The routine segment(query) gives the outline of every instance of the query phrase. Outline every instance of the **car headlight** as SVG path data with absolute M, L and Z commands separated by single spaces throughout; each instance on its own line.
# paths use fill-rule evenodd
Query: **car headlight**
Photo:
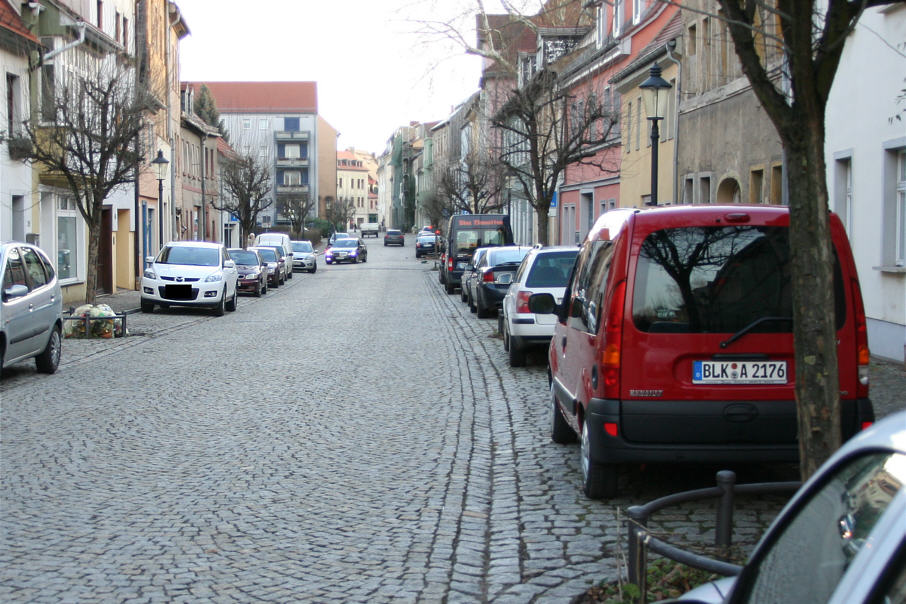
M 153 280 L 157 280 L 158 277 L 157 277 L 156 273 L 152 267 L 147 267 L 143 272 L 143 276 L 146 278 Z
M 214 273 L 210 275 L 205 278 L 205 282 L 214 282 L 221 281 L 223 277 L 222 273 L 218 271 L 218 272 Z

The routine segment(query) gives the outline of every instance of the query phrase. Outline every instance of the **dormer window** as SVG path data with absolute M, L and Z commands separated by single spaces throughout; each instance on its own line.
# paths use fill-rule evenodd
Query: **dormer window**
M 612 31 L 615 38 L 620 36 L 622 32 L 622 28 L 625 10 L 624 0 L 614 0 L 613 5 L 613 26 Z

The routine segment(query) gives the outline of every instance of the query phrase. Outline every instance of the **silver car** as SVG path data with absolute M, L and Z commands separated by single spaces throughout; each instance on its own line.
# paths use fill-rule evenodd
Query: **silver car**
M 299 241 L 291 241 L 293 261 L 293 270 L 304 270 L 310 273 L 315 273 L 317 269 L 316 253 L 310 241 L 304 240 Z
M 845 604 L 869 602 L 906 602 L 906 442 L 906 410 L 888 417 L 854 436 L 826 462 L 797 492 L 773 522 L 739 575 L 699 586 L 678 599 L 684 602 L 823 602 Z
M 62 294 L 55 270 L 47 256 L 40 248 L 30 244 L 15 242 L 0 243 L 0 277 L 2 281 L 2 300 L 0 304 L 0 369 L 29 358 L 34 358 L 38 372 L 54 373 L 60 363 L 62 335 Z

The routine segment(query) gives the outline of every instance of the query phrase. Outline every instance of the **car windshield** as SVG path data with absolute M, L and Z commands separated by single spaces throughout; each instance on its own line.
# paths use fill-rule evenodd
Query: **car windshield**
M 257 266 L 259 263 L 258 257 L 254 252 L 242 250 L 243 251 L 230 251 L 230 257 L 239 265 L 250 266 Z
M 505 249 L 495 250 L 490 250 L 488 253 L 488 265 L 495 266 L 510 263 L 520 263 L 527 254 L 529 250 L 528 248 L 524 248 L 520 249 L 513 249 L 509 250 Z
M 258 251 L 259 255 L 267 262 L 276 262 L 277 260 L 276 251 L 272 249 L 262 249 Z
M 559 252 L 548 253 L 538 257 L 533 266 L 526 281 L 526 287 L 566 287 L 574 263 L 578 253 L 578 249 Z
M 199 247 L 171 246 L 166 246 L 156 261 L 161 264 L 191 265 L 196 266 L 220 266 L 220 250 L 215 248 Z
M 303 241 L 299 242 L 292 242 L 292 252 L 312 252 L 313 250 L 311 243 L 307 241 Z
M 428 242 L 432 243 L 436 241 L 437 237 L 438 236 L 431 234 L 433 235 L 421 235 L 418 237 L 418 241 L 421 242 Z
M 388 230 L 387 233 L 388 236 L 397 236 L 401 234 L 402 233 L 398 230 Z
M 333 247 L 338 248 L 353 248 L 357 247 L 357 240 L 353 239 L 341 239 L 334 242 Z
M 690 227 L 666 229 L 651 233 L 642 244 L 638 259 L 632 307 L 633 320 L 637 328 L 645 332 L 698 333 L 735 333 L 742 330 L 759 333 L 791 332 L 792 328 L 791 259 L 787 227 L 734 226 L 730 227 Z M 837 329 L 845 322 L 845 300 L 840 267 L 835 257 L 834 288 Z

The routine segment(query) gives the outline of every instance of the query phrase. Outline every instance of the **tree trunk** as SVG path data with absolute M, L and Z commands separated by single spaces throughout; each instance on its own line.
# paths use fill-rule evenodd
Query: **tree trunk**
M 101 225 L 100 210 L 93 217 L 92 221 L 86 223 L 88 230 L 88 244 L 86 268 L 86 284 L 85 303 L 94 305 L 96 298 L 96 294 L 98 279 L 98 261 L 101 231 Z
M 549 244 L 549 217 L 548 219 L 549 208 L 538 207 L 536 210 L 536 214 L 538 223 L 538 242 L 545 246 Z
M 787 155 L 790 204 L 790 233 L 795 359 L 795 389 L 799 427 L 800 472 L 805 481 L 841 445 L 840 403 L 833 287 L 834 259 L 830 237 L 828 201 L 825 173 L 823 130 L 809 125 L 807 119 L 803 119 L 799 138 L 785 137 L 784 146 Z

